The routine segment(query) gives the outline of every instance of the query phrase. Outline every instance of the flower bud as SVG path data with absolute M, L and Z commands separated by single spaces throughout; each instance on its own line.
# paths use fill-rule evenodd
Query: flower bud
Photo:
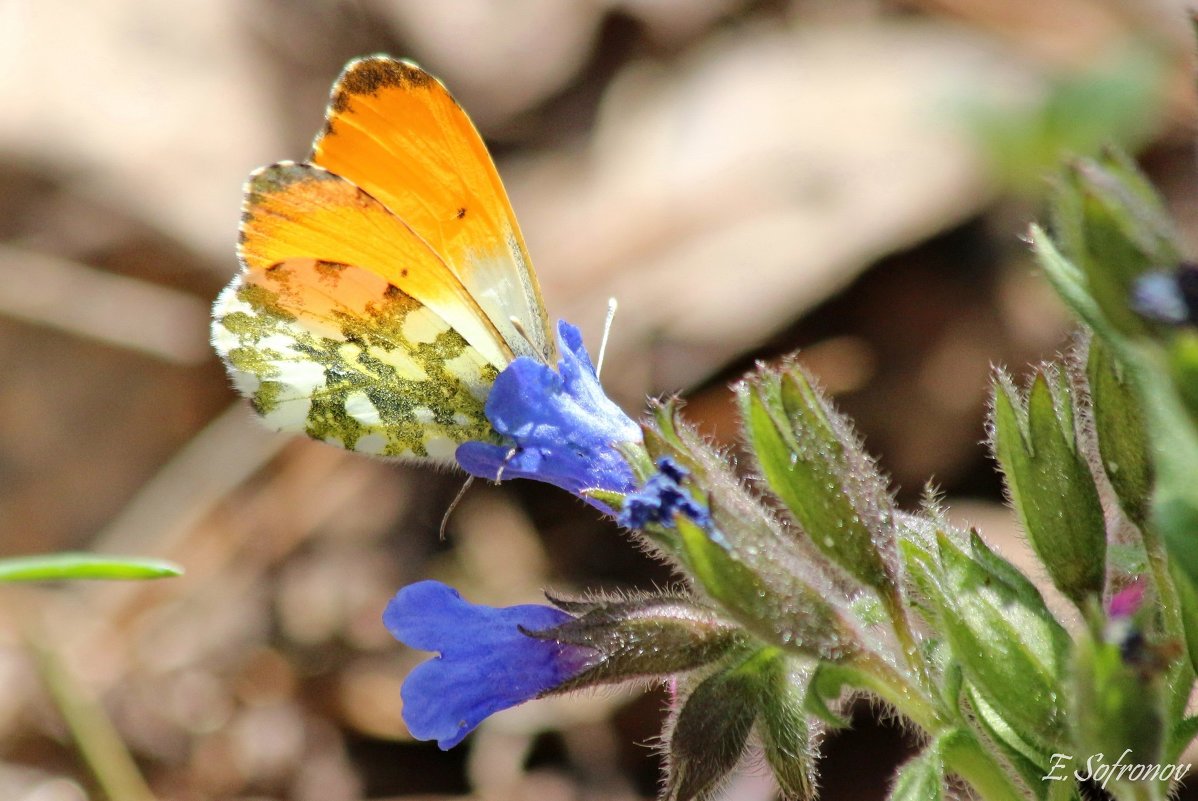
M 1128 157 L 1110 150 L 1098 159 L 1078 159 L 1071 163 L 1058 183 L 1052 198 L 1053 228 L 1064 254 L 1080 271 L 1085 288 L 1107 324 L 1125 335 L 1145 333 L 1149 325 L 1131 306 L 1137 279 L 1143 274 L 1178 264 L 1180 260 L 1177 239 L 1159 196 Z
M 895 595 L 893 524 L 891 499 L 872 461 L 862 450 L 847 421 L 832 408 L 800 366 L 791 363 L 780 372 L 763 369 L 737 387 L 747 439 L 765 481 L 815 547 L 861 583 L 878 591 L 888 601 Z
M 1087 595 L 1101 597 L 1105 575 L 1106 534 L 1104 514 L 1090 467 L 1081 453 L 1075 430 L 1071 388 L 1065 375 L 1048 367 L 1036 374 L 1026 395 L 1019 393 L 1005 374 L 999 373 L 995 387 L 992 420 L 992 448 L 1002 468 L 1010 500 L 1034 550 L 1044 564 L 1055 586 L 1076 604 L 1083 605 Z

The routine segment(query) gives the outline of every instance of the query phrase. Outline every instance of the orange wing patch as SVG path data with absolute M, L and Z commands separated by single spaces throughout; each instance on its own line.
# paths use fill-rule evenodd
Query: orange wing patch
M 333 89 L 325 131 L 314 141 L 312 161 L 362 188 L 400 219 L 441 258 L 477 303 L 512 353 L 551 362 L 555 357 L 539 286 L 505 191 L 483 141 L 469 119 L 442 84 L 414 64 L 376 55 L 351 62 Z M 523 332 L 510 322 L 514 316 Z
M 458 444 L 472 440 L 499 441 L 485 414 L 485 401 L 500 370 L 521 354 L 548 361 L 555 357 L 540 292 L 508 200 L 480 136 L 443 86 L 414 65 L 379 56 L 351 62 L 335 86 L 326 131 L 317 138 L 311 164 L 279 163 L 255 172 L 247 183 L 239 249 L 242 271 L 215 301 L 211 339 L 236 385 L 269 425 L 370 454 L 451 462 Z
M 333 263 L 354 265 L 369 270 L 437 314 L 457 331 L 492 364 L 501 369 L 509 363 L 513 355 L 480 306 L 434 251 L 399 219 L 367 193 L 342 178 L 314 166 L 281 162 L 254 173 L 249 180 L 239 250 L 242 261 L 248 271 L 262 271 L 293 258 L 306 258 Z

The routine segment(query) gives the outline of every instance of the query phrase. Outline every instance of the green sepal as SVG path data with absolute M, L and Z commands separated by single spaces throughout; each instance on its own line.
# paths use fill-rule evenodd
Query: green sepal
M 781 524 L 777 517 L 746 489 L 740 478 L 732 469 L 733 459 L 712 446 L 693 428 L 681 420 L 676 402 L 668 401 L 651 407 L 651 419 L 643 428 L 647 453 L 654 463 L 668 456 L 690 475 L 687 485 L 693 489 L 696 500 L 705 501 L 719 530 L 725 534 L 729 541 L 745 547 L 772 547 L 767 544 L 780 540 Z
M 1071 310 L 1094 331 L 1111 343 L 1122 338 L 1106 318 L 1100 306 L 1090 293 L 1085 275 L 1080 268 L 1062 254 L 1056 243 L 1040 226 L 1034 224 L 1029 228 L 1028 238 L 1038 262 L 1050 283 Z
M 617 513 L 622 510 L 627 497 L 627 494 L 616 491 L 595 488 L 582 490 L 580 494 L 587 498 L 596 500 L 606 505 L 612 509 Z
M 550 597 L 554 605 L 577 616 L 572 620 L 544 631 L 528 631 L 529 636 L 550 639 L 559 643 L 590 648 L 600 655 L 598 661 L 569 680 L 554 687 L 554 694 L 579 688 L 640 678 L 660 678 L 694 669 L 721 659 L 737 650 L 744 649 L 749 638 L 739 627 L 687 598 L 679 596 L 643 596 L 615 600 L 603 599 L 568 601 Z
M 993 752 L 987 753 L 973 731 L 962 728 L 954 728 L 944 732 L 937 737 L 937 745 L 946 770 L 961 777 L 974 787 L 978 798 L 1013 799 L 1026 798 L 1044 787 L 1044 783 L 1038 780 L 1030 786 L 1021 786 L 1007 766 L 1002 766 L 1000 761 L 995 759 Z M 1029 792 L 1033 786 L 1037 789 Z
M 763 368 L 737 387 L 745 434 L 763 478 L 816 548 L 864 585 L 873 588 L 890 601 L 896 596 L 891 498 L 871 459 L 863 452 L 847 421 L 833 409 L 799 365 L 787 364 L 780 372 Z
M 685 515 L 677 515 L 670 530 L 673 552 L 684 572 L 695 579 L 698 589 L 715 599 L 729 614 L 766 643 L 811 656 L 833 659 L 860 646 L 846 608 L 848 594 L 843 590 L 848 581 L 809 544 L 790 535 L 781 519 L 750 492 L 730 467 L 732 460 L 705 441 L 693 428 L 680 422 L 674 403 L 659 404 L 645 428 L 646 449 L 654 461 L 668 456 L 689 473 L 683 488 L 709 512 L 711 520 L 700 525 Z
M 1138 395 L 1108 346 L 1098 337 L 1090 340 L 1086 368 L 1096 434 L 1103 467 L 1122 508 L 1131 520 L 1141 527 L 1147 520 L 1154 477 L 1143 413 Z
M 939 684 L 940 696 L 946 706 L 951 709 L 958 709 L 964 686 L 964 674 L 960 664 L 951 657 L 951 648 L 942 641 L 938 641 L 934 656 L 934 663 L 939 668 L 938 672 L 941 677 Z
M 1072 393 L 1063 374 L 1048 367 L 1036 374 L 1025 398 L 1019 393 L 1005 375 L 999 372 L 995 385 L 992 421 L 994 451 L 1002 469 L 1009 495 L 1030 542 L 1056 587 L 1079 607 L 1084 605 L 1087 597 L 1101 597 L 1105 575 L 1106 530 L 1102 506 L 1092 473 L 1078 446 L 1072 406 Z

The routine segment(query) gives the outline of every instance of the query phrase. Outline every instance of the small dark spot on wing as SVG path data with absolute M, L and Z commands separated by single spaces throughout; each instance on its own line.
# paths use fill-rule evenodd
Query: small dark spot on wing
M 455 217 L 460 220 L 465 217 L 467 213 L 467 207 L 460 207 L 457 211 Z

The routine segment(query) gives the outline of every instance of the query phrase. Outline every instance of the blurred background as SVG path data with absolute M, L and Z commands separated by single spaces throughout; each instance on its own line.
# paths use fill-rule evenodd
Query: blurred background
M 400 718 L 399 684 L 423 655 L 400 648 L 380 625 L 381 609 L 400 585 L 433 576 L 480 603 L 536 602 L 541 590 L 652 588 L 673 580 L 586 505 L 543 485 L 474 486 L 450 520 L 445 542 L 436 533 L 462 477 L 372 460 L 261 429 L 206 344 L 208 305 L 237 269 L 233 253 L 243 178 L 257 165 L 305 156 L 335 77 L 349 57 L 379 51 L 415 59 L 447 82 L 491 144 L 538 269 L 551 317 L 571 319 L 597 345 L 608 296 L 620 299 L 603 378 L 612 395 L 634 414 L 648 395 L 683 394 L 692 420 L 718 441 L 737 442 L 730 384 L 759 360 L 774 361 L 795 350 L 858 425 L 907 505 L 933 480 L 957 515 L 1018 561 L 1023 548 L 982 442 L 991 365 L 1023 366 L 1067 348 L 1071 324 L 1032 266 L 1022 232 L 1043 210 L 1047 171 L 1064 152 L 1092 152 L 1109 140 L 1131 148 L 1170 202 L 1192 255 L 1198 252 L 1193 37 L 1182 0 L 450 0 L 440 2 L 281 0 L 0 0 L 0 554 L 15 555 L 74 549 L 169 558 L 187 569 L 183 578 L 144 584 L 0 587 L 0 800 L 65 801 L 102 797 L 63 715 L 83 721 L 96 759 L 123 741 L 157 798 L 349 801 L 360 799 L 646 799 L 654 797 L 661 765 L 655 747 L 665 696 L 657 687 L 540 701 L 495 717 L 453 752 L 410 740 Z M 822 773 L 826 799 L 879 799 L 910 746 L 899 727 L 860 707 L 854 729 L 828 739 Z M 724 794 L 727 799 L 772 799 L 765 772 L 749 764 Z

